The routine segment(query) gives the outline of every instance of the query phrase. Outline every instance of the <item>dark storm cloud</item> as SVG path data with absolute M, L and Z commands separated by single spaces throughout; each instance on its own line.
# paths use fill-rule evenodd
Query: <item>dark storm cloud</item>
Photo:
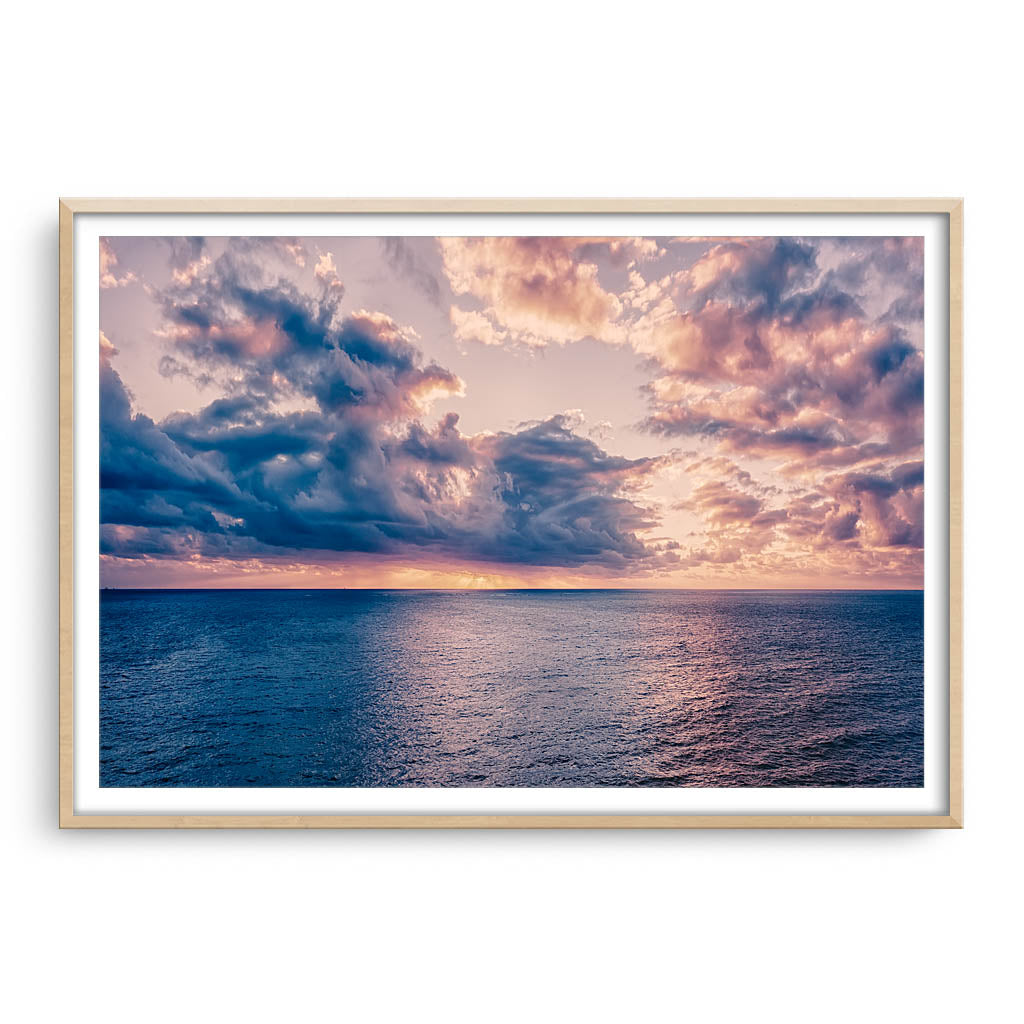
M 170 437 L 145 415 L 132 415 L 129 397 L 118 375 L 107 363 L 102 362 L 100 378 L 101 434 L 100 457 L 100 484 L 105 491 L 119 489 L 187 493 L 222 500 L 233 493 L 230 479 L 205 462 L 191 458 L 176 445 Z
M 475 452 L 457 428 L 459 417 L 457 413 L 448 413 L 439 423 L 435 432 L 430 432 L 418 422 L 411 423 L 405 436 L 393 445 L 386 445 L 386 450 L 426 464 L 438 465 L 470 469 L 474 467 L 476 460 Z
M 597 564 L 611 569 L 623 568 L 630 562 L 664 564 L 674 561 L 673 545 L 652 546 L 641 541 L 636 533 L 658 525 L 651 512 L 626 496 L 660 463 L 653 459 L 631 460 L 608 455 L 594 442 L 575 433 L 566 416 L 557 415 L 543 422 L 524 425 L 516 432 L 500 434 L 480 444 L 497 474 L 504 510 L 501 534 L 485 545 L 488 553 L 501 549 L 514 553 L 514 561 L 541 565 L 560 564 L 570 566 Z M 554 551 L 561 555 L 558 564 L 551 561 Z
M 418 548 L 472 560 L 551 566 L 599 566 L 609 568 L 667 560 L 668 551 L 643 544 L 636 532 L 656 525 L 650 512 L 620 492 L 650 472 L 652 460 L 623 460 L 606 455 L 590 441 L 575 434 L 557 417 L 519 432 L 481 439 L 463 437 L 451 413 L 432 430 L 415 421 L 399 436 L 383 435 L 374 427 L 319 413 L 258 414 L 252 402 L 228 398 L 212 404 L 194 416 L 176 414 L 157 427 L 144 417 L 104 419 L 103 522 L 146 530 L 108 533 L 103 550 L 123 556 L 179 557 L 182 540 L 158 537 L 187 529 L 189 548 L 207 554 L 227 552 L 226 535 L 255 542 L 235 547 L 249 555 L 259 550 L 392 553 Z
M 194 455 L 201 452 L 214 453 L 222 457 L 229 470 L 235 474 L 279 456 L 299 456 L 318 450 L 325 442 L 329 434 L 322 417 L 315 413 L 270 414 L 260 409 L 249 396 L 214 401 L 197 415 L 174 414 L 163 421 L 161 427 L 166 434 L 182 450 Z
M 613 491 L 638 473 L 644 472 L 655 464 L 654 460 L 646 459 L 632 460 L 608 455 L 594 442 L 575 433 L 567 416 L 556 415 L 542 422 L 522 425 L 517 432 L 499 434 L 490 445 L 495 469 L 515 480 L 517 491 L 525 501 L 537 500 L 567 499 L 583 490 Z

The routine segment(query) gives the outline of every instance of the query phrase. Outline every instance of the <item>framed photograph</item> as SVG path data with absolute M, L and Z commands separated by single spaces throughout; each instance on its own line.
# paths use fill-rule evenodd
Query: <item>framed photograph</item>
M 962 202 L 943 199 L 545 200 L 77 199 L 60 202 L 60 826 L 76 828 L 962 828 L 961 489 Z

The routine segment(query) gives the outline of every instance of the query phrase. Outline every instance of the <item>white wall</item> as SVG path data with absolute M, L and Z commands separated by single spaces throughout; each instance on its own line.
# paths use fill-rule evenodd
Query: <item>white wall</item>
M 1022 675 L 1019 652 L 1021 328 L 1014 311 L 1021 289 L 1020 11 L 1005 4 L 719 4 L 695 13 L 676 3 L 449 5 L 228 4 L 17 4 L 5 12 L 4 95 L 3 413 L 5 558 L 2 783 L 7 838 L 2 959 L 12 1020 L 101 1019 L 107 1021 L 373 1019 L 692 1019 L 989 1020 L 1008 1014 L 1010 970 L 1019 970 L 1019 765 Z M 56 201 L 58 195 L 965 195 L 967 200 L 967 830 L 929 834 L 93 834 L 56 831 Z

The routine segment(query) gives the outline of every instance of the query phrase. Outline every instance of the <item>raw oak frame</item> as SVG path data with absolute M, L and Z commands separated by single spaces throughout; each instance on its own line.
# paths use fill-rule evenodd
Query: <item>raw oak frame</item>
M 888 829 L 963 828 L 962 651 L 962 464 L 963 200 L 958 198 L 588 199 L 443 198 L 437 199 L 383 198 L 344 199 L 308 198 L 64 198 L 59 205 L 60 246 L 59 465 L 59 824 L 61 828 L 371 828 L 668 829 L 863 828 Z M 948 216 L 949 267 L 949 533 L 948 656 L 949 660 L 948 813 L 935 815 L 706 815 L 625 814 L 459 815 L 143 815 L 75 814 L 73 800 L 73 420 L 74 216 L 80 213 L 325 213 L 685 213 L 938 214 Z

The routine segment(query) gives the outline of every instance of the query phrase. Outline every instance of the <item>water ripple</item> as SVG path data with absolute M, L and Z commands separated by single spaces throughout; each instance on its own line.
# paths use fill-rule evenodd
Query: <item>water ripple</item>
M 918 786 L 923 784 L 923 604 L 921 592 L 708 592 L 596 591 L 444 592 L 330 591 L 114 591 L 101 594 L 101 782 L 102 786 Z

